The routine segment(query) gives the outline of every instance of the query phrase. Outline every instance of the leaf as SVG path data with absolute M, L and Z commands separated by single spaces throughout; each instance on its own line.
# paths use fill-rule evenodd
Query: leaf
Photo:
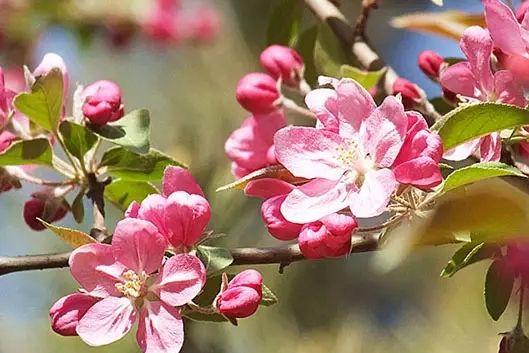
M 390 23 L 393 27 L 401 29 L 406 29 L 419 32 L 424 32 L 438 35 L 459 41 L 464 31 L 467 27 L 475 25 L 483 27 L 486 27 L 483 13 L 475 14 L 454 10 L 441 12 L 427 12 L 413 13 L 393 18 Z
M 307 180 L 300 178 L 294 177 L 287 169 L 280 165 L 273 165 L 275 166 L 266 167 L 253 172 L 229 184 L 220 187 L 215 190 L 218 192 L 234 189 L 244 189 L 249 182 L 255 180 L 266 178 L 274 178 L 282 180 L 293 184 L 297 184 L 301 182 L 305 182 Z
M 484 293 L 487 310 L 492 319 L 496 321 L 501 317 L 507 306 L 511 295 L 514 284 L 515 276 L 513 272 L 507 270 L 504 262 L 500 260 L 495 260 L 489 268 L 486 276 Z
M 46 75 L 38 77 L 32 87 L 30 93 L 22 93 L 15 97 L 14 102 L 15 108 L 29 118 L 32 122 L 49 131 L 55 131 L 62 113 L 63 97 L 64 93 L 63 84 L 63 76 L 61 70 L 57 68 L 53 68 Z
M 122 210 L 125 211 L 132 201 L 140 202 L 151 194 L 160 193 L 155 186 L 148 182 L 126 180 L 116 179 L 106 186 L 104 193 L 105 198 L 106 198 Z
M 204 264 L 207 270 L 207 274 L 210 275 L 215 274 L 229 266 L 233 262 L 233 258 L 230 251 L 225 248 L 208 246 L 204 245 L 197 246 L 197 255 Z
M 483 162 L 477 163 L 456 170 L 449 175 L 441 186 L 439 192 L 444 193 L 462 186 L 485 179 L 509 175 L 510 176 L 526 177 L 521 171 L 516 168 L 506 164 L 498 162 Z
M 148 110 L 141 109 L 132 111 L 116 122 L 100 126 L 89 125 L 90 130 L 109 142 L 122 146 L 134 152 L 141 153 L 145 153 L 149 152 L 150 145 L 149 141 L 150 127 L 150 119 Z
M 207 307 L 211 306 L 216 297 L 220 290 L 222 280 L 221 276 L 215 276 L 207 279 L 206 283 L 201 292 L 193 301 L 198 305 L 202 307 Z M 196 321 L 219 322 L 223 322 L 228 321 L 225 317 L 219 314 L 208 315 L 206 314 L 198 313 L 194 311 L 186 309 L 184 312 L 184 316 Z
M 161 181 L 165 168 L 170 165 L 186 167 L 169 156 L 155 149 L 151 149 L 148 154 L 138 154 L 121 147 L 117 146 L 106 151 L 102 157 L 100 167 L 106 166 L 108 173 L 115 177 L 128 180 L 147 181 Z
M 529 111 L 515 106 L 496 103 L 478 103 L 457 108 L 448 113 L 432 127 L 432 130 L 437 131 L 442 138 L 444 150 L 449 150 L 465 142 L 494 132 L 529 124 Z
M 270 306 L 275 304 L 279 301 L 277 297 L 267 286 L 263 284 L 262 287 L 262 299 L 260 305 L 266 306 Z
M 4 153 L 0 154 L 0 166 L 31 165 L 45 165 L 52 166 L 52 161 L 53 153 L 48 139 L 44 138 L 38 138 L 31 140 L 23 140 L 15 142 Z
M 348 78 L 352 78 L 356 81 L 366 89 L 370 89 L 374 87 L 380 80 L 388 69 L 384 68 L 377 71 L 364 71 L 349 65 L 342 65 L 340 68 L 340 77 Z
M 84 216 L 84 208 L 83 199 L 85 195 L 85 190 L 81 189 L 74 200 L 71 206 L 71 210 L 75 221 L 79 224 L 83 222 Z
M 314 49 L 316 40 L 318 33 L 318 27 L 315 25 L 304 31 L 299 35 L 295 48 L 303 59 L 305 68 L 304 71 L 304 77 L 306 81 L 310 84 L 315 85 L 317 82 L 317 74 L 314 61 Z
M 496 245 L 490 244 L 486 244 L 482 242 L 471 242 L 466 244 L 465 244 L 455 252 L 452 258 L 445 267 L 439 276 L 447 278 L 452 276 L 457 272 L 467 266 L 482 260 L 493 258 L 501 249 Z
M 280 44 L 288 46 L 294 46 L 299 35 L 303 11 L 302 1 L 298 0 L 282 0 L 274 10 L 269 21 L 267 32 L 267 45 L 276 44 Z
M 446 102 L 443 98 L 444 97 L 435 97 L 430 100 L 431 105 L 432 104 L 436 111 L 443 115 L 447 114 L 448 113 L 455 108 L 453 107 Z
M 89 235 L 81 231 L 64 227 L 56 226 L 52 224 L 48 223 L 41 219 L 37 218 L 44 226 L 53 232 L 58 236 L 65 242 L 72 246 L 73 248 L 77 248 L 83 245 L 94 243 L 97 241 Z
M 59 125 L 59 130 L 63 137 L 67 149 L 71 153 L 82 162 L 85 155 L 94 145 L 98 139 L 98 137 L 84 126 L 68 121 L 64 121 Z
M 347 63 L 349 61 L 343 44 L 337 37 L 328 23 L 322 22 L 318 27 L 318 33 L 314 48 L 314 61 L 316 69 L 319 74 L 334 77 L 339 76 L 342 65 Z

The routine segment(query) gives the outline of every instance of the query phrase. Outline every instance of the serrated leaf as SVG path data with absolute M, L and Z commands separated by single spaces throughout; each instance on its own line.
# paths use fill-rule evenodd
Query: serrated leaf
M 102 157 L 100 167 L 106 167 L 109 174 L 117 178 L 140 181 L 161 181 L 165 168 L 170 165 L 185 167 L 184 165 L 178 162 L 169 156 L 155 149 L 151 149 L 148 154 L 138 154 L 121 147 L 117 146 L 106 151 Z
M 319 74 L 333 77 L 337 77 L 340 73 L 341 66 L 349 62 L 346 50 L 342 42 L 337 37 L 328 23 L 322 22 L 318 27 L 318 33 L 314 48 L 314 62 L 316 69 Z
M 227 267 L 233 262 L 233 258 L 229 249 L 219 247 L 215 247 L 203 245 L 197 246 L 197 255 L 204 264 L 206 268 L 208 276 L 209 275 L 215 274 L 221 271 Z
M 141 153 L 148 153 L 150 148 L 149 138 L 150 130 L 150 122 L 149 111 L 142 109 L 132 111 L 116 122 L 100 126 L 88 125 L 89 129 L 104 139 L 110 142 L 124 147 L 134 152 Z
M 262 287 L 262 299 L 260 305 L 266 306 L 270 306 L 275 304 L 279 301 L 277 297 L 267 286 L 263 284 Z
M 500 260 L 496 260 L 490 266 L 486 276 L 484 293 L 487 310 L 492 319 L 496 321 L 501 317 L 507 306 L 511 295 L 514 284 L 515 276 L 513 272 L 507 270 L 507 266 Z
M 292 184 L 297 184 L 306 181 L 306 179 L 298 178 L 293 176 L 287 169 L 280 165 L 273 165 L 275 166 L 266 167 L 253 172 L 229 184 L 220 187 L 215 190 L 218 192 L 235 189 L 243 190 L 250 181 L 266 178 L 271 178 L 280 179 L 284 181 L 288 182 Z
M 149 194 L 159 193 L 158 189 L 155 186 L 148 182 L 117 179 L 105 187 L 104 197 L 124 211 L 126 210 L 132 201 L 142 202 Z
M 308 83 L 313 85 L 317 83 L 317 74 L 314 62 L 314 48 L 316 40 L 318 33 L 318 27 L 314 25 L 301 33 L 299 36 L 295 46 L 295 48 L 303 59 L 305 68 L 304 71 L 304 78 Z
M 29 93 L 24 92 L 15 97 L 14 102 L 16 109 L 28 117 L 30 121 L 47 130 L 52 131 L 56 130 L 62 111 L 64 89 L 63 76 L 61 70 L 57 68 L 52 68 L 46 75 L 38 77 L 32 87 Z
M 81 231 L 64 227 L 56 226 L 52 224 L 46 222 L 39 218 L 37 219 L 47 228 L 53 232 L 63 240 L 74 248 L 77 248 L 83 245 L 94 243 L 97 241 L 89 235 Z
M 0 154 L 0 166 L 31 165 L 45 165 L 52 166 L 53 152 L 48 139 L 44 138 L 39 138 L 31 140 L 25 140 L 14 142 L 4 153 Z
M 83 199 L 85 195 L 85 190 L 83 189 L 81 190 L 80 190 L 73 202 L 71 206 L 71 210 L 75 221 L 79 224 L 83 222 L 84 216 L 84 208 Z
M 277 7 L 274 10 L 269 21 L 267 32 L 267 45 L 276 44 L 280 44 L 288 46 L 293 46 L 296 42 L 300 29 L 303 12 L 303 3 L 299 0 L 281 0 Z
M 368 90 L 372 88 L 377 85 L 377 84 L 384 75 L 387 70 L 385 67 L 377 71 L 366 71 L 353 67 L 349 65 L 342 65 L 340 69 L 340 77 L 347 78 L 351 78 L 355 80 L 366 89 Z
M 465 244 L 455 252 L 451 259 L 440 274 L 441 277 L 451 277 L 460 270 L 472 264 L 482 260 L 489 259 L 499 252 L 499 246 L 492 244 L 486 244 L 482 242 L 472 242 Z
M 432 127 L 432 130 L 437 131 L 441 137 L 443 142 L 443 146 L 445 150 L 451 149 L 462 143 L 505 129 L 517 127 L 525 125 L 529 125 L 529 111 L 515 106 L 497 103 L 493 103 L 488 102 L 463 106 L 455 109 L 448 113 Z
M 98 137 L 84 126 L 68 121 L 63 121 L 59 126 L 59 130 L 64 140 L 67 150 L 81 161 L 83 161 L 84 156 L 94 145 L 97 141 Z

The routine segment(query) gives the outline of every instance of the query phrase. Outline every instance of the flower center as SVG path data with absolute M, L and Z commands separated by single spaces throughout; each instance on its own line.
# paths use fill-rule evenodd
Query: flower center
M 351 139 L 347 139 L 341 146 L 337 147 L 337 152 L 338 154 L 337 159 L 343 168 L 349 171 L 345 173 L 348 181 L 354 183 L 358 177 L 363 176 L 366 172 L 374 167 L 373 163 L 368 156 L 364 156 L 358 145 L 357 141 Z
M 128 270 L 121 275 L 126 281 L 122 283 L 116 283 L 115 285 L 116 289 L 124 295 L 130 298 L 138 298 L 144 293 L 143 289 L 145 281 L 145 276 L 141 276 L 131 270 Z

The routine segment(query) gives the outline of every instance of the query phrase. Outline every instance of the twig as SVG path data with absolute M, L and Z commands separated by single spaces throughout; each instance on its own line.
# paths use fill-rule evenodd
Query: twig
M 89 188 L 87 195 L 92 201 L 93 215 L 93 226 L 90 232 L 91 236 L 95 238 L 98 242 L 105 242 L 109 236 L 107 233 L 105 222 L 105 213 L 104 209 L 105 205 L 104 200 L 104 190 L 106 186 L 110 183 L 110 179 L 106 180 L 102 182 L 98 181 L 96 175 L 93 173 L 89 173 L 87 176 Z
M 370 12 L 374 9 L 378 8 L 378 0 L 362 0 L 362 10 L 360 15 L 357 19 L 355 27 L 355 37 L 365 38 L 365 31 Z

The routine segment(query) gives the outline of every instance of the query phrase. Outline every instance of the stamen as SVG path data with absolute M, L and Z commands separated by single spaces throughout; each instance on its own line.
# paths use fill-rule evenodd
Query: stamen
M 116 283 L 115 288 L 123 294 L 128 297 L 137 298 L 142 294 L 142 288 L 144 284 L 144 280 L 137 274 L 133 270 L 128 270 L 122 274 L 122 277 L 127 280 L 123 283 Z

